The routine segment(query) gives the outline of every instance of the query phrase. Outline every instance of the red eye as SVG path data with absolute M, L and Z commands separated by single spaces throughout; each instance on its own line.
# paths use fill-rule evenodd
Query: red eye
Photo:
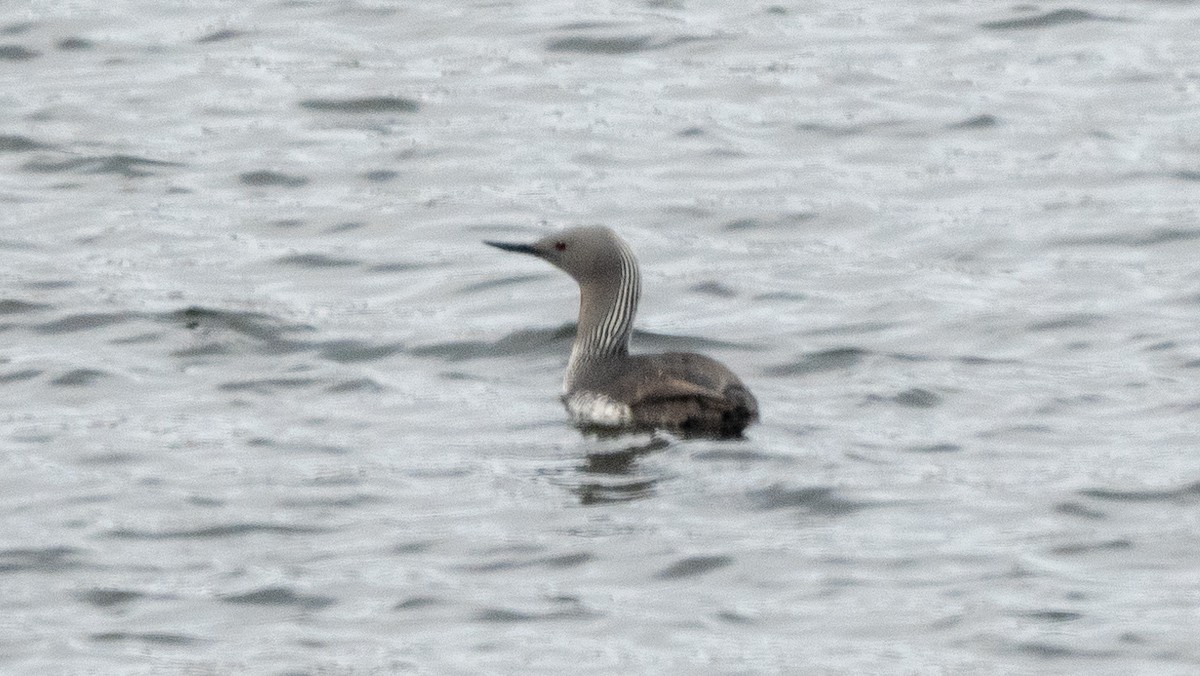
M 564 251 L 567 247 L 567 243 L 560 241 L 556 242 L 554 246 L 557 251 Z

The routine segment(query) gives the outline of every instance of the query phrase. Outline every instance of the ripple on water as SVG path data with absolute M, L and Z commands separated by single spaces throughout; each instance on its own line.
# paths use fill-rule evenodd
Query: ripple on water
M 479 610 L 475 616 L 476 621 L 488 623 L 517 623 L 569 619 L 590 619 L 598 616 L 597 612 L 586 607 L 578 598 L 571 596 L 551 596 L 544 599 L 549 608 L 544 610 L 533 610 L 491 607 Z
M 50 385 L 62 387 L 75 387 L 86 386 L 104 378 L 109 377 L 109 374 L 99 370 L 83 368 L 68 371 L 50 381 Z
M 4 384 L 20 382 L 34 378 L 45 372 L 39 369 L 23 369 L 6 373 L 0 373 L 0 384 Z
M 567 554 L 526 558 L 509 558 L 484 563 L 463 565 L 462 569 L 474 572 L 493 572 L 532 568 L 566 569 L 581 566 L 596 559 L 595 555 L 588 552 L 579 552 Z
M 335 604 L 337 600 L 329 596 L 301 594 L 288 587 L 282 586 L 269 586 L 240 594 L 230 595 L 222 597 L 222 601 L 232 604 L 273 606 L 287 606 L 301 608 L 307 610 L 318 610 Z
M 283 525 L 263 523 L 238 523 L 197 528 L 155 531 L 121 528 L 111 530 L 107 533 L 108 537 L 120 539 L 152 540 L 226 538 L 260 534 L 279 535 L 307 535 L 329 532 L 328 528 L 309 526 Z
M 26 171 L 40 173 L 76 172 L 94 174 L 117 174 L 126 178 L 140 178 L 156 175 L 152 169 L 185 166 L 180 163 L 158 160 L 123 154 L 75 157 L 61 160 L 31 160 L 21 167 Z
M 221 29 L 198 38 L 195 42 L 198 44 L 208 44 L 227 41 L 247 35 L 245 32 L 232 29 Z
M 24 136 L 16 135 L 0 135 L 0 153 L 13 152 L 27 152 L 37 150 L 48 149 L 50 146 Z
M 842 347 L 808 354 L 793 362 L 769 368 L 764 371 L 764 375 L 781 377 L 798 375 L 850 368 L 858 364 L 870 353 L 866 350 L 854 347 Z
M 75 596 L 82 602 L 96 607 L 107 608 L 124 605 L 144 597 L 142 593 L 133 591 L 110 588 L 94 588 L 79 593 Z
M 310 110 L 322 112 L 355 113 L 413 113 L 419 111 L 420 105 L 416 100 L 401 97 L 389 96 L 368 97 L 339 99 L 331 99 L 319 98 L 303 100 L 299 103 L 300 107 Z
M 244 185 L 259 187 L 277 187 L 296 188 L 306 185 L 309 181 L 308 177 L 287 174 L 269 170 L 257 170 L 259 171 L 246 172 L 239 175 L 239 179 Z
M 725 555 L 711 555 L 707 556 L 692 556 L 681 559 L 654 574 L 654 579 L 667 580 L 672 580 L 700 576 L 730 565 L 734 562 L 733 557 Z
M 40 51 L 30 49 L 21 45 L 13 44 L 7 44 L 5 45 L 0 45 L 0 60 L 17 61 L 25 61 L 33 59 L 41 55 Z
M 334 257 L 317 253 L 295 254 L 282 257 L 275 261 L 280 264 L 309 268 L 341 268 L 357 266 L 362 264 L 361 260 Z
M 201 639 L 185 634 L 166 632 L 104 632 L 91 634 L 90 638 L 94 641 L 103 642 L 133 641 L 161 645 L 191 645 L 202 641 Z
M 1119 18 L 1101 16 L 1088 11 L 1071 8 L 1064 8 L 1045 13 L 1026 17 L 981 23 L 980 27 L 992 30 L 1016 30 L 1046 28 L 1067 24 L 1097 21 L 1110 22 L 1125 21 Z
M 133 320 L 137 315 L 126 313 L 80 313 L 41 324 L 35 325 L 31 328 L 36 332 L 44 334 L 59 334 L 90 330 Z
M 504 357 L 527 354 L 555 354 L 565 351 L 575 332 L 575 324 L 570 324 L 554 329 L 532 329 L 516 331 L 495 342 L 477 341 L 451 341 L 415 347 L 408 351 L 414 356 L 436 358 L 451 362 L 477 358 Z
M 757 509 L 762 510 L 790 509 L 797 508 L 808 513 L 830 516 L 838 516 L 850 514 L 869 507 L 870 503 L 852 500 L 841 496 L 831 487 L 819 486 L 790 488 L 777 484 L 767 488 L 750 492 L 748 496 Z
M 76 568 L 81 565 L 78 557 L 83 551 L 79 549 L 63 546 L 54 546 L 42 548 L 17 548 L 0 550 L 0 574 L 7 573 L 32 571 L 37 572 L 59 572 Z
M 1200 499 L 1200 480 L 1193 483 L 1173 489 L 1145 490 L 1147 489 L 1125 490 L 1101 488 L 1080 490 L 1079 494 L 1091 498 L 1109 501 L 1124 502 L 1190 502 Z

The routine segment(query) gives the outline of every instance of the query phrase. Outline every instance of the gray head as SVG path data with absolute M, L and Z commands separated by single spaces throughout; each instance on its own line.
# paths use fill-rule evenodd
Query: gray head
M 608 282 L 615 283 L 624 274 L 628 275 L 630 266 L 635 264 L 628 246 L 609 228 L 602 226 L 587 226 L 567 229 L 547 236 L 531 244 L 519 244 L 489 241 L 485 243 L 503 250 L 530 254 L 543 259 L 566 272 L 582 285 Z

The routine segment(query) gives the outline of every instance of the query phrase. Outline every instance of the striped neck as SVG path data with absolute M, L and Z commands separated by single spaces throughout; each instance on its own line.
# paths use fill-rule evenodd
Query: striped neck
M 573 343 L 563 391 L 570 391 L 577 375 L 589 363 L 600 359 L 627 355 L 640 293 L 640 276 L 636 260 L 626 244 L 618 240 L 616 259 L 610 268 L 612 272 L 599 279 L 590 279 L 580 282 L 580 310 L 576 336 Z

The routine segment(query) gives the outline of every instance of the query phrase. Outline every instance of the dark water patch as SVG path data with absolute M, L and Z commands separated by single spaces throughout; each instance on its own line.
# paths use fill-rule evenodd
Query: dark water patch
M 1045 28 L 1069 24 L 1094 21 L 1113 22 L 1125 21 L 1119 18 L 1101 16 L 1088 11 L 1071 8 L 1066 8 L 1032 16 L 1012 19 L 981 23 L 980 27 L 992 30 L 1015 30 Z
M 419 111 L 420 105 L 417 101 L 406 98 L 389 96 L 342 99 L 309 99 L 299 102 L 301 107 L 311 110 L 323 112 L 356 113 L 413 113 Z
M 299 594 L 287 587 L 279 586 L 274 586 L 263 588 L 242 594 L 221 597 L 224 602 L 233 604 L 279 606 L 292 606 L 310 610 L 320 609 L 335 604 L 336 600 L 329 596 Z
M 888 121 L 866 122 L 854 124 L 834 124 L 811 122 L 799 123 L 794 127 L 798 132 L 816 134 L 832 138 L 840 138 L 864 135 L 897 128 L 906 124 L 904 121 Z
M 753 450 L 739 450 L 717 449 L 716 450 L 702 451 L 693 455 L 694 460 L 709 462 L 736 462 L 741 463 L 784 462 L 791 463 L 795 462 L 795 458 L 781 454 L 774 454 Z
M 279 219 L 269 222 L 269 225 L 280 228 L 286 228 L 288 229 L 300 227 L 304 225 L 305 221 L 301 219 L 291 218 L 284 219 Z
M 700 127 L 692 126 L 681 130 L 676 133 L 676 136 L 683 138 L 691 138 L 700 137 L 706 135 L 705 130 Z
M 854 513 L 870 506 L 869 503 L 849 499 L 841 496 L 831 487 L 818 486 L 797 488 L 788 488 L 777 484 L 764 489 L 750 492 L 748 496 L 755 508 L 761 510 L 798 509 L 808 513 L 827 516 L 840 516 Z
M 247 34 L 245 32 L 232 29 L 222 29 L 201 37 L 196 40 L 196 44 L 208 44 L 226 41 L 238 38 Z
M 42 280 L 40 281 L 31 281 L 24 284 L 25 288 L 51 290 L 69 288 L 78 285 L 74 280 Z
M 210 342 L 195 346 L 172 351 L 170 356 L 181 358 L 187 358 L 230 354 L 231 350 L 226 346 L 219 343 L 214 343 Z
M 768 376 L 785 377 L 836 370 L 847 369 L 857 365 L 870 353 L 860 348 L 846 347 L 848 348 L 837 348 L 809 354 L 794 362 L 773 367 L 766 369 L 763 373 Z
M 1172 177 L 1180 180 L 1191 181 L 1200 181 L 1200 170 L 1180 170 L 1171 174 Z
M 684 558 L 672 564 L 666 568 L 654 574 L 654 579 L 671 580 L 699 576 L 727 566 L 733 564 L 734 558 L 726 555 L 715 555 L 711 556 L 697 556 Z
M 951 443 L 939 443 L 937 444 L 906 446 L 905 450 L 909 452 L 934 454 L 943 453 L 950 453 L 959 452 L 963 450 L 960 445 Z
M 1025 327 L 1030 332 L 1040 332 L 1076 328 L 1092 328 L 1104 318 L 1100 315 L 1089 313 L 1072 313 L 1053 319 L 1030 323 Z
M 1132 549 L 1134 544 L 1131 540 L 1123 538 L 1090 543 L 1073 543 L 1064 545 L 1056 546 L 1050 549 L 1052 554 L 1072 556 L 1102 551 L 1118 551 Z
M 294 188 L 306 185 L 309 181 L 308 177 L 287 174 L 268 170 L 260 170 L 240 174 L 239 179 L 243 184 L 258 187 L 281 187 Z
M 31 160 L 22 166 L 23 170 L 39 173 L 56 173 L 72 171 L 93 174 L 115 174 L 128 178 L 140 178 L 155 175 L 151 168 L 177 167 L 185 166 L 179 163 L 152 159 L 123 154 L 117 154 L 106 156 L 84 156 L 61 160 Z
M 775 228 L 787 228 L 797 226 L 815 219 L 820 215 L 814 212 L 792 212 L 770 218 L 750 217 L 739 218 L 726 223 L 721 227 L 728 231 L 736 231 Z
M 392 262 L 373 265 L 367 268 L 367 272 L 380 273 L 406 272 L 430 267 L 426 264 L 409 262 Z
M 0 153 L 8 153 L 27 152 L 49 148 L 49 146 L 33 140 L 27 137 L 18 135 L 0 135 Z
M 146 344 L 156 342 L 163 338 L 163 334 L 159 332 L 144 332 L 111 340 L 108 344 L 115 345 L 125 345 Z
M 473 341 L 453 341 L 412 348 L 408 352 L 414 356 L 436 358 L 451 362 L 469 359 L 534 354 L 555 354 L 562 351 L 573 337 L 576 328 L 573 323 L 556 329 L 538 329 L 517 331 L 495 342 Z
M 403 611 L 418 610 L 435 606 L 441 605 L 445 602 L 437 597 L 427 596 L 415 596 L 396 603 L 391 609 L 395 611 Z
M 248 337 L 264 343 L 272 352 L 285 352 L 303 349 L 309 345 L 285 338 L 286 334 L 316 331 L 312 326 L 297 324 L 288 324 L 277 318 L 263 313 L 244 311 L 230 311 L 193 306 L 181 310 L 168 312 L 158 316 L 159 320 L 175 325 L 180 325 L 191 331 L 212 332 L 227 331 Z
M 339 268 L 355 266 L 361 264 L 361 261 L 353 259 L 337 258 L 321 254 L 295 254 L 276 259 L 277 264 L 292 265 L 309 268 Z
M 333 234 L 347 232 L 361 229 L 368 225 L 364 222 L 355 221 L 351 222 L 346 222 L 332 226 L 324 231 L 328 234 Z
M 125 322 L 131 320 L 131 315 L 112 313 L 85 313 L 68 316 L 57 320 L 32 326 L 35 332 L 45 334 L 61 334 L 96 329 Z
M 311 386 L 321 381 L 311 378 L 268 378 L 226 382 L 218 386 L 218 390 L 230 392 L 253 392 L 261 394 L 270 394 L 279 389 L 299 389 Z
M 574 36 L 548 41 L 545 46 L 546 50 L 552 52 L 566 52 L 605 55 L 616 55 L 633 53 L 651 49 L 652 40 L 650 36 L 606 37 L 580 36 Z
M 405 542 L 394 545 L 390 550 L 392 553 L 405 555 L 410 554 L 416 554 L 426 552 L 431 550 L 435 543 L 427 540 Z
M 695 292 L 716 297 L 725 298 L 731 298 L 736 296 L 736 292 L 730 288 L 716 281 L 710 281 L 692 285 L 689 290 Z
M 863 322 L 851 322 L 813 329 L 804 332 L 804 335 L 816 336 L 855 335 L 867 333 L 877 333 L 892 328 L 897 325 L 893 322 L 867 321 Z
M 604 505 L 618 503 L 630 502 L 654 496 L 659 479 L 633 479 L 629 480 L 602 482 L 585 482 L 573 487 L 572 491 L 577 497 L 582 506 Z
M 1005 359 L 993 358 L 971 355 L 957 357 L 955 360 L 964 365 L 973 366 L 1010 366 L 1020 364 L 1020 361 L 1015 359 Z
M 18 300 L 8 299 L 4 299 L 0 301 L 0 315 L 16 314 L 20 314 L 41 311 L 52 307 L 46 304 L 32 303 Z
M 111 642 L 134 641 L 159 645 L 190 645 L 201 642 L 195 637 L 184 634 L 162 632 L 104 632 L 90 635 L 91 640 L 99 642 Z
M 370 378 L 359 378 L 350 380 L 342 381 L 329 386 L 324 390 L 329 393 L 376 393 L 386 391 L 387 388 Z
M 999 126 L 999 120 L 995 116 L 988 114 L 981 114 L 964 120 L 947 125 L 946 129 L 984 129 L 993 128 Z
M 1063 502 L 1055 506 L 1055 511 L 1061 514 L 1094 520 L 1106 519 L 1108 515 L 1101 511 L 1093 509 L 1087 506 L 1077 502 Z
M 124 605 L 143 597 L 143 593 L 118 589 L 106 588 L 95 588 L 77 594 L 78 600 L 93 606 L 105 608 Z
M 1121 502 L 1188 502 L 1200 499 L 1200 481 L 1174 489 L 1144 490 L 1088 489 L 1079 491 L 1080 495 L 1096 499 Z
M 484 563 L 467 565 L 462 569 L 476 572 L 491 572 L 530 568 L 564 569 L 577 567 L 596 559 L 593 554 L 585 552 L 543 557 L 538 557 L 530 559 L 507 559 Z
M 569 596 L 561 596 L 547 599 L 558 608 L 543 612 L 536 612 L 503 608 L 484 608 L 476 614 L 475 619 L 480 622 L 491 623 L 520 623 L 567 619 L 585 619 L 594 617 L 596 613 L 586 608 L 577 598 Z
M 392 170 L 382 169 L 365 172 L 362 176 L 365 180 L 378 183 L 387 182 L 393 180 L 399 176 L 399 172 Z
M 20 45 L 9 44 L 5 45 L 0 45 L 0 60 L 19 61 L 24 61 L 33 59 L 41 55 L 41 52 L 27 48 Z
M 91 49 L 95 46 L 93 42 L 82 37 L 72 36 L 60 40 L 56 43 L 56 47 L 60 50 L 67 51 L 78 51 Z
M 1113 233 L 1058 238 L 1054 241 L 1054 245 L 1065 246 L 1106 246 L 1129 247 L 1146 247 L 1181 242 L 1186 242 L 1200 239 L 1200 229 L 1170 227 L 1154 229 L 1139 234 Z
M 1060 644 L 1038 641 L 1031 641 L 1016 644 L 1015 649 L 1021 653 L 1044 659 L 1057 659 L 1086 657 L 1091 658 L 1100 658 L 1117 656 L 1118 651 L 1112 650 L 1088 650 L 1068 647 Z
M 327 528 L 308 526 L 294 526 L 260 523 L 239 523 L 226 525 L 187 529 L 150 531 L 122 528 L 110 530 L 106 535 L 118 539 L 151 540 L 196 539 L 221 538 L 263 534 L 274 535 L 308 535 L 328 532 Z
M 356 363 L 373 361 L 385 358 L 404 350 L 404 345 L 397 343 L 376 344 L 355 340 L 339 340 L 322 343 L 319 352 L 320 357 L 339 363 Z
M 345 509 L 365 506 L 387 502 L 379 496 L 363 493 L 358 493 L 351 495 L 328 498 L 283 499 L 278 502 L 281 507 L 296 508 L 328 507 Z
M 696 336 L 660 333 L 635 329 L 633 333 L 633 341 L 638 348 L 647 351 L 699 351 L 733 349 L 740 350 L 760 350 L 761 348 L 752 344 L 735 342 Z M 574 336 L 575 324 L 570 324 L 570 338 Z
M 931 408 L 937 406 L 942 403 L 943 399 L 940 394 L 921 388 L 913 388 L 903 391 L 892 397 L 892 401 L 903 406 L 913 408 Z
M 28 32 L 37 26 L 37 23 L 32 21 L 20 21 L 0 26 L 0 35 L 20 35 Z
M 52 572 L 59 572 L 76 568 L 81 565 L 77 558 L 82 550 L 70 547 L 59 546 L 40 548 L 16 548 L 0 550 L 0 573 L 35 572 L 47 573 Z
M 5 384 L 25 381 L 41 375 L 44 371 L 39 369 L 23 369 L 6 373 L 0 373 L 0 384 Z
M 754 619 L 744 614 L 727 610 L 716 613 L 715 618 L 726 623 L 735 625 L 744 626 L 752 625 L 757 623 Z
M 80 465 L 89 466 L 112 466 L 127 465 L 141 460 L 141 456 L 134 453 L 115 451 L 97 453 L 89 454 L 78 457 L 75 462 Z
M 1083 614 L 1078 612 L 1057 610 L 1040 610 L 1023 613 L 1023 616 L 1031 619 L 1048 622 L 1058 623 L 1075 621 L 1083 618 Z
M 102 371 L 92 369 L 82 368 L 68 371 L 56 378 L 50 381 L 51 385 L 69 387 L 86 386 L 110 375 Z

